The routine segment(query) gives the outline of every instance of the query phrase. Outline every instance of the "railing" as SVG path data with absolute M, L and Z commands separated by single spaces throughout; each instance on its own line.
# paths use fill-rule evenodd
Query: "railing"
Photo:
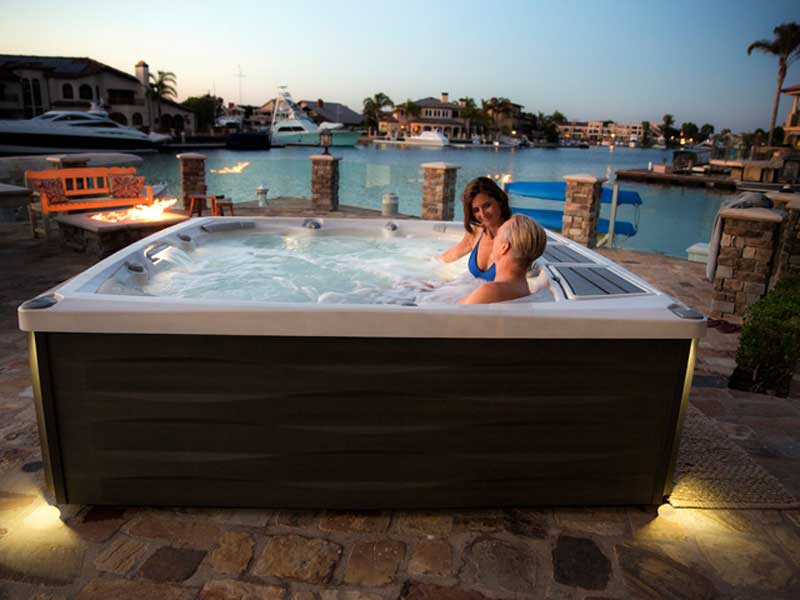
M 0 102 L 9 103 L 19 103 L 21 97 L 17 94 L 6 93 L 4 94 L 0 94 Z

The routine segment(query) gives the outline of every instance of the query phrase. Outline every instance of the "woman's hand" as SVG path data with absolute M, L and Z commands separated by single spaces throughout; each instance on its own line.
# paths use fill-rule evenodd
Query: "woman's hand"
M 471 251 L 474 244 L 474 234 L 466 233 L 459 243 L 436 257 L 440 262 L 449 263 L 459 259 L 467 254 Z

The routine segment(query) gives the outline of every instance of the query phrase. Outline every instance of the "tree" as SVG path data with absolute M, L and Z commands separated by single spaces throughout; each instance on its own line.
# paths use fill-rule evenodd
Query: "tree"
M 681 125 L 681 136 L 687 140 L 700 141 L 698 140 L 699 134 L 699 129 L 697 125 L 692 122 L 686 122 Z
M 675 131 L 673 127 L 675 121 L 673 115 L 669 114 L 665 114 L 662 119 L 662 126 L 661 124 L 662 135 L 665 139 L 666 143 L 669 144 L 670 142 L 670 138 L 674 136 Z
M 200 97 L 190 97 L 181 104 L 191 110 L 195 117 L 196 129 L 199 131 L 208 131 L 213 124 L 223 105 L 223 99 L 207 94 Z
M 774 98 L 769 130 L 767 145 L 772 146 L 773 137 L 779 104 L 781 91 L 788 67 L 800 57 L 800 26 L 796 22 L 779 24 L 773 31 L 775 38 L 771 40 L 762 39 L 751 43 L 747 50 L 748 56 L 755 50 L 778 57 L 778 63 L 777 84 Z
M 564 114 L 557 110 L 555 110 L 551 116 L 553 121 L 558 125 L 566 124 L 568 121 Z
M 493 128 L 496 132 L 500 130 L 499 120 L 504 116 L 512 112 L 513 105 L 509 99 L 504 97 L 493 97 L 487 102 L 482 101 L 486 114 L 490 117 L 493 124 Z
M 150 72 L 150 86 L 148 92 L 148 97 L 156 103 L 159 126 L 161 130 L 161 117 L 162 110 L 161 103 L 162 99 L 172 98 L 173 99 L 177 98 L 176 83 L 176 77 L 173 72 L 157 71 L 157 76 Z
M 461 117 L 470 121 L 470 130 L 474 132 L 473 127 L 477 126 L 482 129 L 486 127 L 488 123 L 487 115 L 482 109 L 478 107 L 474 99 L 470 97 L 459 98 L 459 103 L 463 106 L 460 111 Z
M 706 123 L 700 128 L 699 135 L 699 140 L 702 141 L 709 139 L 713 134 L 715 130 L 714 126 L 710 124 Z
M 409 117 L 418 117 L 421 112 L 421 108 L 415 103 L 411 100 L 407 99 L 400 107 L 405 115 Z
M 393 106 L 393 102 L 386 94 L 379 92 L 372 97 L 363 99 L 363 110 L 364 122 L 368 127 L 372 135 L 378 128 L 380 119 L 384 108 Z
M 650 121 L 642 121 L 641 125 L 642 127 L 642 140 L 641 145 L 644 147 L 648 147 L 652 144 L 650 132 L 651 126 Z

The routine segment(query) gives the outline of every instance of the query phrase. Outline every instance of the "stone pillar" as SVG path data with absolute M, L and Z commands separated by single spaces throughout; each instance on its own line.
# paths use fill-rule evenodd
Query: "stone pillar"
M 341 158 L 330 155 L 314 155 L 310 157 L 312 164 L 311 185 L 312 209 L 316 211 L 336 211 L 339 207 L 339 162 Z
M 791 198 L 796 194 L 778 194 L 789 198 L 783 203 L 776 202 L 772 194 L 767 195 L 775 204 L 776 208 L 782 208 L 787 212 L 782 225 L 777 250 L 775 254 L 775 262 L 769 284 L 769 289 L 774 288 L 777 283 L 786 278 L 800 276 L 800 198 Z
M 717 261 L 717 267 L 714 279 L 710 317 L 741 325 L 748 308 L 766 294 L 780 233 L 783 216 L 781 212 L 763 208 L 745 209 L 723 209 L 719 214 L 723 221 L 722 236 Z
M 422 164 L 423 176 L 422 218 L 428 220 L 437 220 L 452 221 L 455 213 L 454 209 L 457 172 L 460 166 L 441 162 Z
M 584 174 L 563 176 L 566 183 L 565 206 L 562 221 L 562 235 L 579 243 L 589 248 L 595 248 L 597 243 L 597 228 L 600 212 L 602 185 L 606 179 Z
M 181 194 L 185 211 L 189 208 L 188 195 L 206 195 L 207 191 L 205 166 L 206 156 L 198 153 L 183 153 L 176 156 L 180 163 L 180 172 Z

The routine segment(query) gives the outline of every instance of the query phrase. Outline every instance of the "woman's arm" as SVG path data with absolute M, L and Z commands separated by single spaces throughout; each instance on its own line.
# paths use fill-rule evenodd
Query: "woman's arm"
M 443 262 L 447 263 L 455 261 L 469 253 L 472 249 L 474 244 L 474 234 L 466 233 L 460 242 L 448 250 L 437 256 L 437 258 Z

